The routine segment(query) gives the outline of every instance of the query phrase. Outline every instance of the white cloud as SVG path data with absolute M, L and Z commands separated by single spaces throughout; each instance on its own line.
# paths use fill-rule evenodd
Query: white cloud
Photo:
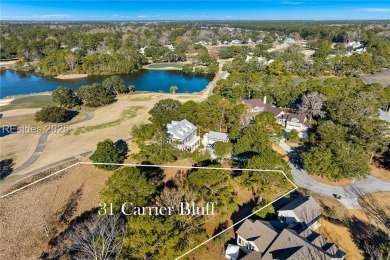
M 43 15 L 33 15 L 32 18 L 35 19 L 68 19 L 72 17 L 71 15 L 65 14 L 47 14 Z
M 361 9 L 358 9 L 358 11 L 369 12 L 390 12 L 390 8 L 365 8 Z
M 161 16 L 159 15 L 139 15 L 136 17 L 141 18 L 156 18 Z
M 300 2 L 290 1 L 285 1 L 280 3 L 283 3 L 281 4 L 293 5 L 297 5 L 304 4 L 304 2 Z
M 20 19 L 29 18 L 27 16 L 17 15 L 13 16 L 3 16 L 3 19 Z

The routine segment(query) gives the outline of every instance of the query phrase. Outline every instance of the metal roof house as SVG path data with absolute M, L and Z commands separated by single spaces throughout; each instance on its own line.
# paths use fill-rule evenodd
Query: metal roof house
M 205 134 L 203 137 L 202 143 L 206 146 L 210 144 L 211 145 L 215 143 L 216 142 L 225 142 L 225 143 L 229 141 L 228 135 L 226 133 L 211 131 L 210 132 Z
M 180 121 L 172 121 L 171 124 L 167 124 L 166 130 L 168 135 L 171 142 L 176 142 L 178 150 L 184 150 L 192 152 L 199 147 L 200 142 L 200 138 L 197 134 L 197 127 L 187 120 L 185 119 Z

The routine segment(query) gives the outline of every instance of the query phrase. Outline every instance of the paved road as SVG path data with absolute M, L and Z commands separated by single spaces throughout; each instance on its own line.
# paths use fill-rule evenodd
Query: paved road
M 38 144 L 34 152 L 30 158 L 20 166 L 15 168 L 11 174 L 18 172 L 25 169 L 30 166 L 39 158 L 42 153 L 47 141 L 48 136 L 50 135 L 51 131 L 43 132 L 39 139 Z M 87 117 L 81 120 L 75 122 L 69 123 L 66 125 L 71 125 L 80 123 L 92 119 L 94 116 L 94 114 L 88 111 L 84 110 L 77 110 L 79 113 L 87 115 Z M 14 117 L 16 116 L 11 116 Z
M 229 72 L 225 71 L 222 71 L 220 75 L 219 75 L 217 79 L 212 85 L 212 86 L 209 91 L 208 96 L 211 96 L 213 93 L 214 87 L 216 86 L 216 82 L 221 79 L 225 79 L 230 75 Z
M 370 176 L 363 180 L 354 181 L 351 185 L 342 187 L 338 186 L 332 186 L 323 184 L 318 182 L 311 178 L 305 170 L 299 168 L 295 165 L 289 161 L 289 165 L 296 184 L 301 187 L 302 187 L 319 194 L 331 197 L 334 197 L 334 194 L 338 194 L 342 196 L 341 202 L 349 209 L 361 209 L 357 201 L 357 198 L 371 193 L 380 192 L 390 192 L 390 182 L 381 179 L 373 176 Z M 289 153 L 293 150 L 289 146 L 282 141 L 278 144 L 287 152 Z

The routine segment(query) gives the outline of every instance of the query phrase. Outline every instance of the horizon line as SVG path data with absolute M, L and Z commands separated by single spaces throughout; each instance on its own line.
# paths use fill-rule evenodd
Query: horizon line
M 198 19 L 190 20 L 186 19 L 180 20 L 162 19 L 146 20 L 134 19 L 136 20 L 95 20 L 91 19 L 81 20 L 24 20 L 0 19 L 0 22 L 234 22 L 238 21 L 249 22 L 274 21 L 327 21 L 331 22 L 346 21 L 354 21 L 352 22 L 361 21 L 373 21 L 371 22 L 380 21 L 390 21 L 390 19 L 225 19 Z

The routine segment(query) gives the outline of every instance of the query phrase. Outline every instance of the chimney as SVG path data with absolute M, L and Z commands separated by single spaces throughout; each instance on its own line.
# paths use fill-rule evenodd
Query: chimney
M 266 104 L 267 98 L 265 95 L 263 98 L 263 103 Z

